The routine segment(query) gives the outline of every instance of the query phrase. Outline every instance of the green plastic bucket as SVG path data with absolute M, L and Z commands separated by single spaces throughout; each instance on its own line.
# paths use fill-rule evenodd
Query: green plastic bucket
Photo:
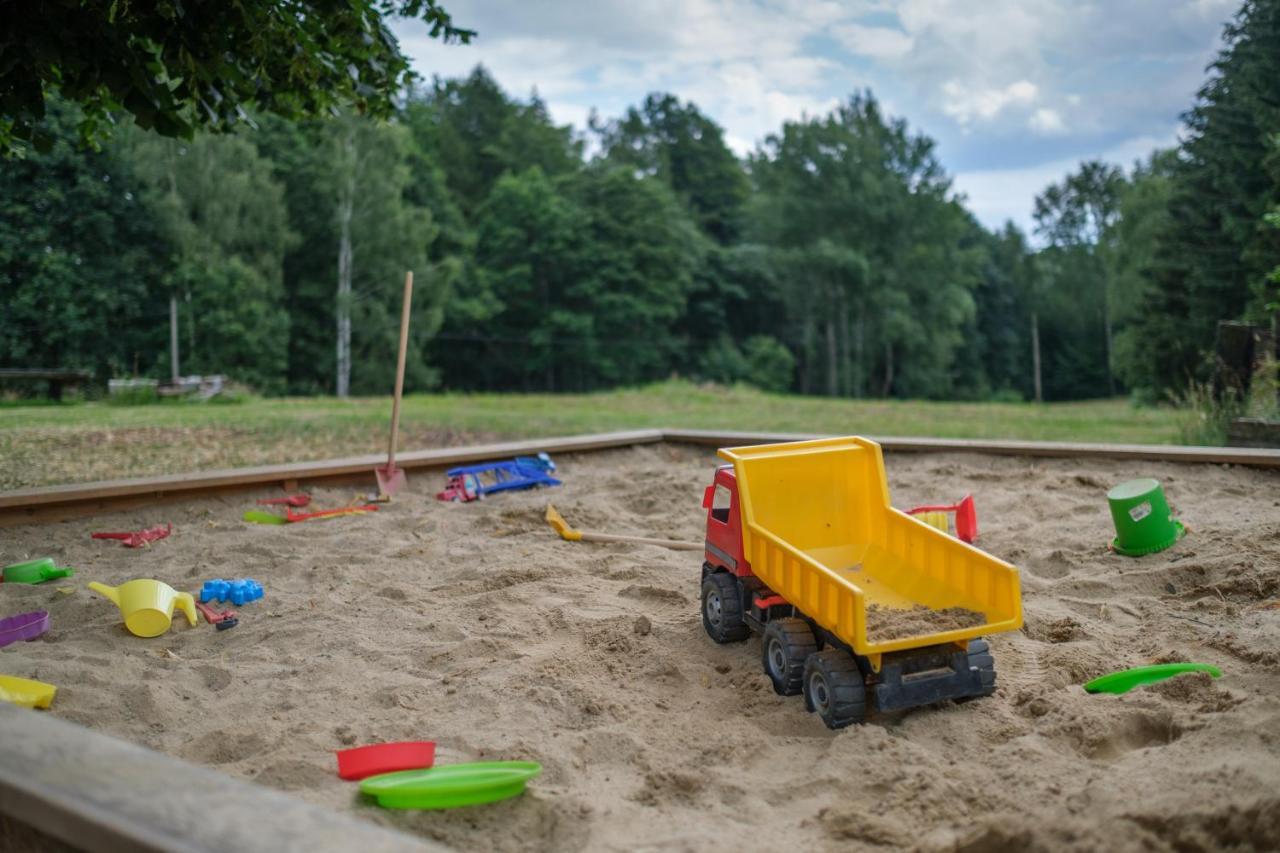
M 1169 547 L 1186 533 L 1184 525 L 1172 517 L 1161 484 L 1153 478 L 1141 478 L 1122 483 L 1114 487 L 1106 494 L 1117 535 L 1112 542 L 1112 550 L 1126 556 L 1140 556 L 1161 551 Z

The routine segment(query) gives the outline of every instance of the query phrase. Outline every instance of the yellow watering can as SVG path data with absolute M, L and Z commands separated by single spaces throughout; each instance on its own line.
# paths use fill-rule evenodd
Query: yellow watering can
M 97 582 L 90 582 L 88 586 L 114 602 L 119 608 L 129 631 L 137 636 L 146 638 L 155 637 L 165 633 L 170 627 L 175 606 L 179 607 L 186 616 L 190 625 L 194 626 L 198 621 L 194 598 L 191 594 L 177 591 L 163 582 L 151 579 L 135 579 L 114 588 Z

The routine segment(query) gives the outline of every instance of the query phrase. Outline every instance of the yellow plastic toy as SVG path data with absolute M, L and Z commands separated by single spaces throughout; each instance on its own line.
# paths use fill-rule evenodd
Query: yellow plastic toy
M 46 709 L 50 707 L 57 690 L 56 686 L 38 681 L 11 676 L 0 675 L 0 701 L 10 702 L 21 707 Z
M 707 514 L 706 554 L 703 569 L 703 621 L 709 635 L 720 643 L 744 640 L 753 630 L 764 635 L 764 668 L 780 694 L 805 694 L 806 704 L 834 728 L 859 721 L 867 710 L 889 711 L 950 699 L 989 695 L 994 689 L 994 664 L 982 635 L 1017 629 L 1023 623 L 1019 577 L 1015 567 L 891 506 L 880 445 L 857 436 L 719 450 L 720 457 L 732 464 L 719 468 L 703 499 Z
M 176 605 L 185 615 L 190 625 L 195 626 L 198 621 L 194 598 L 191 594 L 177 591 L 161 581 L 150 579 L 135 579 L 114 588 L 97 582 L 88 583 L 89 588 L 98 592 L 115 603 L 119 608 L 129 631 L 137 636 L 147 638 L 159 636 L 167 632 L 171 624 L 173 611 Z

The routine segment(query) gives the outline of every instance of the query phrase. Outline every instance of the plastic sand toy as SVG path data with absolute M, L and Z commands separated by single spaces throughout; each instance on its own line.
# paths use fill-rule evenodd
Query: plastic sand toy
M 238 624 L 238 615 L 236 611 L 232 610 L 219 611 L 207 604 L 197 601 L 195 607 L 205 618 L 208 623 L 214 625 L 218 631 L 226 630 Z
M 967 495 L 954 505 L 925 505 L 906 510 L 907 515 L 917 516 L 926 523 L 945 532 L 952 532 L 949 515 L 954 513 L 954 536 L 967 543 L 973 543 L 978 536 L 978 525 L 974 500 L 971 495 Z
M 131 532 L 98 532 L 90 534 L 92 539 L 101 540 L 120 540 L 125 547 L 134 548 L 144 547 L 150 543 L 168 537 L 172 532 L 172 523 L 164 527 L 159 526 Z
M 760 632 L 762 669 L 780 695 L 804 695 L 805 705 L 833 729 L 864 721 L 868 712 L 890 712 L 955 699 L 989 696 L 995 691 L 996 669 L 985 635 L 1018 629 L 1022 623 L 1020 580 L 1015 568 L 891 507 L 880 445 L 858 436 L 724 449 L 718 455 L 729 463 L 718 468 L 704 494 L 705 544 L 701 572 L 702 618 L 706 633 L 717 643 L 738 642 Z
M 495 802 L 517 796 L 525 790 L 526 783 L 540 773 L 542 767 L 535 762 L 517 761 L 500 761 L 449 765 L 422 770 L 410 770 L 370 777 L 360 783 L 361 792 L 373 796 L 381 807 L 399 809 L 441 809 Z
M 242 517 L 245 521 L 261 524 L 276 525 L 282 525 L 310 520 L 332 518 L 350 515 L 354 515 L 377 511 L 379 507 L 375 504 L 369 504 L 324 510 L 308 513 L 294 513 L 291 505 L 286 505 L 286 516 L 280 516 L 264 510 L 247 510 Z
M 1106 494 L 1117 535 L 1110 546 L 1116 553 L 1133 557 L 1159 552 L 1170 547 L 1187 532 L 1186 527 L 1172 516 L 1160 483 L 1152 478 L 1140 478 L 1117 485 Z
M 400 771 L 431 768 L 434 762 L 435 742 L 398 742 L 369 745 L 336 751 L 339 778 L 352 781 L 361 780 L 372 776 Z
M 0 675 L 0 701 L 10 702 L 21 707 L 46 709 L 50 707 L 57 690 L 56 686 L 39 681 L 11 676 Z
M 52 580 L 74 575 L 74 569 L 67 567 L 60 568 L 55 565 L 53 558 L 41 558 L 7 566 L 3 569 L 2 578 L 5 583 L 37 584 Z
M 481 499 L 490 494 L 506 491 L 561 485 L 561 481 L 549 475 L 556 470 L 556 465 L 546 453 L 540 453 L 533 457 L 517 457 L 511 460 L 490 462 L 450 469 L 446 473 L 447 478 L 446 488 L 437 494 L 437 499 L 442 501 L 465 502 Z
M 34 640 L 47 631 L 50 624 L 48 611 L 40 610 L 0 619 L 0 648 L 15 642 Z
M 150 579 L 135 579 L 114 588 L 97 582 L 90 583 L 88 587 L 108 598 L 119 607 L 127 629 L 136 636 L 147 638 L 159 636 L 168 631 L 175 607 L 180 608 L 191 626 L 195 626 L 198 622 L 195 600 L 189 593 L 179 592 L 161 581 Z
M 1137 667 L 1104 675 L 1085 684 L 1084 689 L 1089 693 L 1100 693 L 1123 694 L 1135 687 L 1164 680 L 1180 674 L 1191 672 L 1207 672 L 1214 678 L 1221 678 L 1221 671 L 1213 665 L 1196 663 L 1170 663 Z
M 212 601 L 229 601 L 234 605 L 239 606 L 262 598 L 264 594 L 262 586 L 256 581 L 250 578 L 231 581 L 220 579 L 205 581 L 199 594 L 199 601 L 205 603 Z

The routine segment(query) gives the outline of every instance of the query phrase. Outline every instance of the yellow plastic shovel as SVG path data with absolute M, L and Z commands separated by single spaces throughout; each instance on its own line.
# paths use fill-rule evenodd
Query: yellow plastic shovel
M 699 551 L 704 549 L 704 543 L 588 532 L 581 531 L 571 528 L 554 506 L 549 504 L 544 518 L 564 540 L 571 541 L 610 542 L 652 545 L 677 550 Z

